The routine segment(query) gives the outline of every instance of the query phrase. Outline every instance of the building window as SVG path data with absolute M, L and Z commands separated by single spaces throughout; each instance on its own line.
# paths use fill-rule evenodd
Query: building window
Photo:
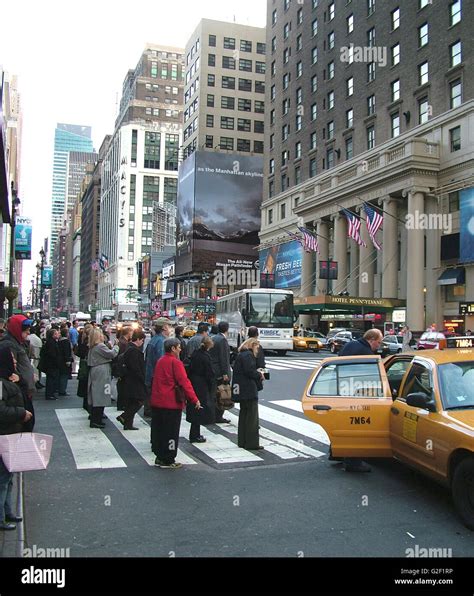
M 215 116 L 207 114 L 209 115 L 206 115 L 206 126 L 210 128 L 212 128 L 214 125 L 214 117 Z
M 295 159 L 297 159 L 301 158 L 302 154 L 302 144 L 299 140 L 295 145 Z
M 418 66 L 418 85 L 422 85 L 428 82 L 429 78 L 428 69 L 428 62 L 426 61 L 424 62 Z
M 391 12 L 391 18 L 392 30 L 395 30 L 399 28 L 400 24 L 400 10 L 401 9 L 397 8 Z
M 257 133 L 263 134 L 264 132 L 264 122 L 259 120 L 255 120 L 254 123 L 254 132 Z
M 235 89 L 235 77 L 223 76 L 222 79 L 222 88 L 227 89 Z
M 301 51 L 302 47 L 302 36 L 301 34 L 297 36 L 296 43 L 296 50 L 297 52 Z
M 316 132 L 312 132 L 310 135 L 310 150 L 316 149 L 317 147 L 317 134 Z
M 234 130 L 234 118 L 230 117 L 221 116 L 220 127 L 222 129 Z
M 290 54 L 290 48 L 285 48 L 284 52 L 283 53 L 283 64 L 287 64 L 289 60 Z
M 210 66 L 215 67 L 216 63 L 216 58 L 215 54 L 208 54 L 208 66 Z
M 353 95 L 354 89 L 354 81 L 353 77 L 351 77 L 346 80 L 346 87 L 347 95 L 348 97 Z
M 234 50 L 235 48 L 235 38 L 225 37 L 224 36 L 223 45 L 224 49 Z
M 290 100 L 287 98 L 283 100 L 282 105 L 282 111 L 283 115 L 286 115 L 288 113 L 290 105 Z
M 215 75 L 213 74 L 208 74 L 207 84 L 211 87 L 215 87 Z
M 332 169 L 330 168 L 334 167 L 334 150 L 332 149 L 328 149 L 326 153 L 326 168 L 328 169 Z
M 269 175 L 273 175 L 275 172 L 275 161 L 273 158 L 269 160 Z
M 164 182 L 164 203 L 170 203 L 176 206 L 177 196 L 177 186 L 178 182 L 177 178 L 169 178 L 165 177 Z M 210 146 L 212 148 L 212 142 Z M 207 136 L 206 141 L 207 143 Z
M 318 20 L 316 19 L 315 18 L 312 22 L 312 35 L 313 37 L 317 35 L 318 31 Z
M 261 113 L 261 114 L 265 113 L 264 106 L 264 101 L 255 100 L 254 103 L 254 109 L 255 113 Z
M 375 0 L 367 0 L 367 15 L 369 16 L 375 12 Z
M 419 46 L 420 48 L 428 44 L 428 23 L 425 23 L 418 27 L 418 40 Z
M 272 109 L 270 113 L 270 124 L 273 125 L 274 125 L 275 121 L 275 109 Z
M 225 110 L 235 110 L 235 98 L 233 97 L 228 97 L 224 94 L 221 98 L 221 107 Z
M 449 213 L 452 213 L 460 210 L 460 206 L 459 191 L 454 191 L 456 192 L 449 193 L 448 196 L 449 203 L 449 207 L 448 209 Z
M 233 150 L 234 148 L 234 139 L 231 137 L 220 137 L 220 148 L 226 150 Z
M 461 81 L 462 80 L 458 79 L 450 83 L 450 108 L 456 108 L 460 106 L 462 102 L 462 86 Z
M 328 7 L 329 22 L 330 21 L 332 21 L 334 19 L 335 15 L 335 2 L 331 2 Z
M 206 135 L 205 140 L 205 147 L 213 149 L 214 147 L 214 137 L 211 135 Z
M 335 65 L 334 61 L 331 61 L 328 65 L 327 72 L 327 76 L 328 80 L 332 80 L 334 78 L 335 72 Z
M 453 152 L 457 151 L 461 149 L 461 128 L 462 127 L 458 126 L 449 130 L 450 138 L 450 142 L 451 152 Z
M 136 167 L 137 163 L 137 155 L 138 137 L 137 139 L 138 131 L 136 130 L 132 130 L 132 135 L 131 156 L 131 165 L 132 167 Z
M 330 91 L 327 96 L 327 109 L 330 110 L 334 108 L 335 98 L 334 91 Z
M 302 76 L 303 72 L 303 65 L 301 61 L 300 60 L 297 64 L 296 71 L 297 77 L 298 77 Z
M 311 57 L 312 55 L 312 65 L 316 64 L 318 59 L 318 51 L 317 47 L 313 47 L 315 48 L 312 48 L 312 52 Z
M 239 98 L 238 101 L 238 110 L 241 111 L 251 112 L 251 101 L 252 100 Z
M 367 136 L 367 149 L 369 150 L 374 148 L 375 146 L 375 127 L 373 126 L 369 126 L 371 127 L 368 127 L 366 132 Z
M 257 61 L 255 63 L 255 72 L 259 74 L 265 74 L 266 72 L 266 64 L 265 62 Z
M 280 205 L 280 219 L 282 220 L 286 218 L 286 204 L 284 203 Z M 282 185 L 282 191 L 283 189 L 283 183 Z
M 312 10 L 315 10 L 317 8 L 318 4 L 318 0 L 312 0 Z
M 283 38 L 284 40 L 288 39 L 290 30 L 290 23 L 286 23 L 284 26 L 283 31 Z
M 332 50 L 334 48 L 335 44 L 335 35 L 334 31 L 333 31 L 328 34 L 328 50 Z
M 270 140 L 269 144 L 270 146 L 270 150 L 273 150 L 274 146 L 274 139 L 275 135 L 273 134 L 270 135 Z
M 282 141 L 286 141 L 289 135 L 290 128 L 288 124 L 286 124 L 282 126 Z
M 418 124 L 422 124 L 428 121 L 429 113 L 428 115 L 429 110 L 428 105 L 428 98 L 423 98 L 418 101 L 418 109 L 419 115 Z
M 370 82 L 374 80 L 375 80 L 375 62 L 370 62 L 367 66 L 367 81 Z
M 373 27 L 367 31 L 367 43 L 368 47 L 375 47 L 375 27 Z
M 452 26 L 456 24 L 461 21 L 461 0 L 454 0 L 450 5 L 449 9 L 450 11 L 450 26 Z
M 161 137 L 160 133 L 150 132 L 145 132 L 144 162 L 144 167 L 151 169 L 160 169 L 160 159 L 161 141 Z
M 241 71 L 252 72 L 252 60 L 244 59 L 240 59 L 239 62 L 239 70 Z
M 302 128 L 302 117 L 301 115 L 297 115 L 295 119 L 295 121 L 296 131 L 300 131 Z
M 285 73 L 283 76 L 283 89 L 287 89 L 289 85 L 290 79 L 290 73 Z
M 297 105 L 301 104 L 303 100 L 302 89 L 303 88 L 298 88 L 296 92 L 296 103 Z
M 264 150 L 264 145 L 263 141 L 254 141 L 254 153 L 256 153 L 263 154 Z
M 335 129 L 334 125 L 334 121 L 330 121 L 327 125 L 327 139 L 330 140 L 334 137 L 334 133 Z
M 236 63 L 234 58 L 227 56 L 223 56 L 222 59 L 222 68 L 230 69 L 235 70 L 236 66 Z
M 391 96 L 392 102 L 400 99 L 400 80 L 398 79 L 391 83 Z
M 246 139 L 237 139 L 237 151 L 246 152 L 250 152 L 251 150 L 251 144 L 250 140 Z
M 276 37 L 273 37 L 271 43 L 271 50 L 272 54 L 275 53 L 276 49 Z
M 282 153 L 282 157 L 281 160 L 282 166 L 285 166 L 289 160 L 290 155 L 288 150 L 284 150 Z
M 352 108 L 346 111 L 346 128 L 351 128 L 353 125 L 353 110 Z
M 244 40 L 240 40 L 240 51 L 245 52 L 252 52 L 252 42 L 250 41 Z
M 268 224 L 272 224 L 273 222 L 273 209 L 269 209 L 268 212 Z M 273 193 L 271 193 L 270 195 L 271 197 Z M 272 182 L 269 184 L 273 184 Z
M 347 30 L 347 34 L 349 34 L 353 32 L 354 28 L 354 15 L 352 14 L 346 18 Z
M 311 78 L 311 92 L 314 93 L 317 91 L 318 85 L 318 80 L 317 75 L 313 75 Z
M 395 44 L 391 49 L 391 62 L 392 66 L 393 66 L 397 65 L 400 61 L 400 44 Z
M 207 97 L 207 107 L 214 107 L 214 95 L 210 94 L 208 94 Z
M 311 121 L 315 121 L 317 118 L 317 104 L 315 103 L 311 105 Z
M 237 129 L 238 131 L 247 132 L 251 132 L 251 120 L 249 119 L 245 119 L 239 118 L 237 121 Z
M 311 178 L 316 176 L 317 172 L 316 158 L 312 158 L 309 163 L 309 177 Z
M 296 166 L 294 170 L 295 185 L 296 185 L 300 184 L 302 180 L 301 177 L 301 168 L 300 166 Z
M 248 79 L 243 79 L 239 78 L 238 81 L 238 87 L 240 91 L 252 92 L 252 80 Z
M 353 155 L 353 140 L 351 136 L 350 138 L 346 138 L 345 143 L 346 156 L 346 160 L 352 159 Z
M 209 35 L 209 44 L 207 44 L 211 47 L 216 47 L 216 36 L 214 35 Z
M 274 101 L 276 96 L 276 87 L 277 86 L 273 85 L 271 87 L 271 94 L 270 92 L 271 101 Z
M 398 112 L 396 113 L 391 115 L 391 137 L 394 138 L 400 135 L 400 117 Z
M 462 61 L 462 52 L 461 41 L 459 40 L 450 46 L 450 66 L 453 67 L 461 63 Z
M 303 11 L 301 7 L 297 12 L 297 24 L 298 26 L 302 24 L 303 20 Z
M 265 92 L 265 82 L 263 81 L 256 80 L 255 83 L 255 92 L 258 93 L 264 94 Z

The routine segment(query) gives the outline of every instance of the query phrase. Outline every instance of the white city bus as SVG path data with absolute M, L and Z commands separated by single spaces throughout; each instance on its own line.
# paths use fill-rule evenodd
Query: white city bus
M 293 291 L 283 290 L 256 288 L 254 289 L 245 289 L 219 298 L 216 305 L 216 316 L 217 322 L 226 320 L 229 324 L 229 335 L 228 339 L 230 347 L 236 349 L 247 337 L 248 328 L 255 325 L 259 330 L 259 340 L 264 350 L 272 350 L 277 351 L 279 355 L 285 355 L 288 350 L 293 350 Z

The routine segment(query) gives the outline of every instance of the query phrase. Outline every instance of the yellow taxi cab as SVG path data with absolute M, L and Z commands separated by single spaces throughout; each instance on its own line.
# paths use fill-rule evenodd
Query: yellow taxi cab
M 197 324 L 190 323 L 188 326 L 186 326 L 182 334 L 184 338 L 190 338 L 194 336 L 197 332 Z
M 305 416 L 322 427 L 330 438 L 332 456 L 337 457 L 394 457 L 424 473 L 435 480 L 450 488 L 454 504 L 464 524 L 474 531 L 474 338 L 455 338 L 452 349 L 426 350 L 421 353 L 403 353 L 390 356 L 383 361 L 378 355 L 325 358 L 312 374 L 303 393 L 302 406 Z
M 311 350 L 314 352 L 318 352 L 323 346 L 322 342 L 318 339 L 316 335 L 313 335 L 313 332 L 309 330 L 304 331 L 304 336 L 299 336 L 295 334 L 293 338 L 293 346 L 295 351 L 302 350 Z

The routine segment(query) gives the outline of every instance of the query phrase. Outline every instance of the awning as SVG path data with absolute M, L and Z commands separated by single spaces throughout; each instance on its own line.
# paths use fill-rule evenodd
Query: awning
M 460 267 L 458 268 L 451 268 L 444 271 L 438 279 L 438 285 L 459 285 L 465 283 L 465 267 Z

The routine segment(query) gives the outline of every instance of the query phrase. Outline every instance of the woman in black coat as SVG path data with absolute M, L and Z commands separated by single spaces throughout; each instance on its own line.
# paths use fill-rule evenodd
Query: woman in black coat
M 260 344 L 256 338 L 250 338 L 243 343 L 239 349 L 239 353 L 234 363 L 232 385 L 232 400 L 240 404 L 240 409 L 238 427 L 238 446 L 248 450 L 255 450 L 264 449 L 259 444 L 258 392 L 263 388 L 263 374 L 257 370 L 257 358 Z
M 59 388 L 60 355 L 58 342 L 59 336 L 59 331 L 56 329 L 50 328 L 47 333 L 47 337 L 45 345 L 42 347 L 40 357 L 40 367 L 42 371 L 46 373 L 46 386 L 45 393 L 46 400 L 56 400 Z
M 122 389 L 121 389 L 125 407 L 125 411 L 116 419 L 124 425 L 124 430 L 139 430 L 133 426 L 134 417 L 144 403 L 146 395 L 145 376 L 145 362 L 144 358 L 143 347 L 146 335 L 142 329 L 133 330 L 133 334 L 127 348 L 124 353 L 124 357 L 126 368 L 126 372 L 125 376 L 121 378 Z
M 186 420 L 191 423 L 189 439 L 190 442 L 202 443 L 207 440 L 200 434 L 200 425 L 214 424 L 215 418 L 214 375 L 209 350 L 214 345 L 212 339 L 208 337 L 204 337 L 199 349 L 193 351 L 190 361 L 190 365 L 188 369 L 188 375 L 193 386 L 195 392 L 201 404 L 202 409 L 197 410 L 193 404 L 188 404 L 186 410 Z
M 89 368 L 87 362 L 89 349 L 88 344 L 88 336 L 89 332 L 92 327 L 90 324 L 86 324 L 84 328 L 79 331 L 79 336 L 77 345 L 75 351 L 76 356 L 80 359 L 77 377 L 78 381 L 77 396 L 83 398 L 83 409 L 89 412 L 88 399 L 88 384 Z
M 8 347 L 0 348 L 0 381 L 2 385 L 2 390 L 0 402 L 0 434 L 4 435 L 22 432 L 25 428 L 25 424 L 32 418 L 32 414 L 26 408 L 25 398 L 18 384 L 19 378 L 15 371 L 15 361 L 12 353 Z M 19 522 L 23 520 L 16 516 L 13 511 L 12 495 L 13 473 L 9 472 L 0 457 L 0 530 L 12 530 L 16 528 L 15 522 Z
M 60 330 L 60 337 L 58 342 L 59 354 L 59 378 L 58 387 L 60 396 L 67 396 L 71 395 L 67 391 L 67 385 L 68 381 L 71 376 L 72 365 L 73 359 L 72 350 L 67 327 Z

